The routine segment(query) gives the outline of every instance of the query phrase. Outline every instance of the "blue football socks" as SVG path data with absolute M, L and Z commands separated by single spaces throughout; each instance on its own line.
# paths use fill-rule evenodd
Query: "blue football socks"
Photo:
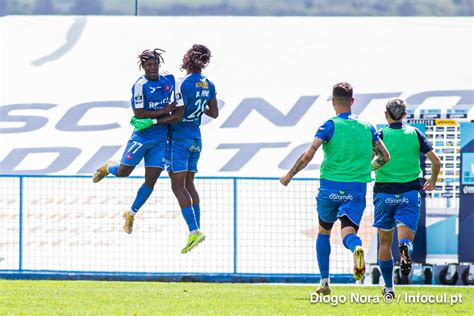
M 350 251 L 354 252 L 357 246 L 361 246 L 362 244 L 361 240 L 357 235 L 353 234 L 348 234 L 343 240 L 343 244 L 346 248 L 352 250 Z
M 316 245 L 317 260 L 321 276 L 321 279 L 325 279 L 329 278 L 329 266 L 331 249 L 330 240 L 330 236 L 323 234 L 318 234 Z
M 137 195 L 132 205 L 131 210 L 135 214 L 143 205 L 147 200 L 153 191 L 153 188 L 149 188 L 144 182 L 141 187 L 139 189 L 137 193 Z
M 197 228 L 200 228 L 200 205 L 198 204 L 193 205 L 192 207 L 194 211 L 196 221 L 197 225 Z
M 107 168 L 107 169 L 109 173 L 115 175 L 113 176 L 117 176 L 117 171 L 120 165 L 119 163 L 110 163 Z
M 393 270 L 394 264 L 393 257 L 392 259 L 385 261 L 379 259 L 379 266 L 381 270 L 383 278 L 385 283 L 385 287 L 391 289 L 393 288 Z
M 197 224 L 195 215 L 192 206 L 181 208 L 182 214 L 188 226 L 190 232 L 194 231 L 198 229 L 198 224 Z

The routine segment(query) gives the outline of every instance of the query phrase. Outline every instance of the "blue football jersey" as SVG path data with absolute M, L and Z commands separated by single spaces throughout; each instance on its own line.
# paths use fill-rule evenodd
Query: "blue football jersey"
M 183 116 L 182 121 L 171 125 L 172 133 L 172 138 L 201 139 L 200 125 L 201 123 L 201 118 L 209 101 L 216 97 L 216 92 L 214 84 L 202 74 L 198 73 L 194 73 L 186 76 L 176 85 L 176 91 L 177 107 L 185 105 L 185 110 Z
M 158 79 L 155 81 L 149 80 L 143 75 L 136 81 L 132 88 L 132 94 L 131 103 L 132 109 L 143 109 L 151 111 L 164 108 L 170 101 L 174 99 L 175 80 L 173 75 L 166 72 L 162 72 L 160 71 Z M 159 141 L 166 140 L 168 136 L 168 125 L 164 124 L 156 124 L 149 128 L 138 132 L 133 131 L 132 139 L 138 139 L 143 138 L 157 140 Z

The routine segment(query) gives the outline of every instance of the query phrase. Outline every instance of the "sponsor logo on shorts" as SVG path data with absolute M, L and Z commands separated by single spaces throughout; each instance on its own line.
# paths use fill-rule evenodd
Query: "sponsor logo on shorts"
M 339 191 L 339 195 L 338 193 L 331 193 L 328 198 L 334 201 L 348 201 L 353 200 L 353 195 L 349 193 L 349 194 L 346 195 L 346 191 Z
M 132 154 L 128 153 L 125 158 L 127 160 L 131 160 L 133 158 Z
M 407 204 L 409 203 L 409 199 L 406 197 L 401 198 L 401 196 L 400 194 L 396 194 L 394 198 L 390 197 L 385 199 L 385 203 L 388 204 L 392 205 L 399 204 Z

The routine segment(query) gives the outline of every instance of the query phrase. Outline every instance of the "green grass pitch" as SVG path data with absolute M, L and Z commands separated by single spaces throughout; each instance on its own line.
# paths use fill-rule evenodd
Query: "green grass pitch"
M 381 315 L 458 314 L 472 315 L 474 308 L 474 287 L 397 287 L 397 296 L 403 299 L 399 302 L 385 303 L 381 297 L 379 302 L 364 303 L 351 302 L 351 294 L 368 297 L 380 296 L 381 287 L 365 286 L 332 286 L 332 296 L 345 297 L 347 301 L 336 306 L 324 303 L 310 303 L 310 293 L 314 292 L 315 286 L 235 284 L 131 282 L 85 281 L 20 281 L 0 280 L 0 315 L 121 315 L 180 314 L 197 315 L 206 314 L 229 315 L 303 315 L 330 314 L 365 315 L 370 314 Z M 410 303 L 403 302 L 405 295 L 415 296 L 417 293 L 442 297 L 461 296 L 463 301 L 452 306 L 448 304 Z

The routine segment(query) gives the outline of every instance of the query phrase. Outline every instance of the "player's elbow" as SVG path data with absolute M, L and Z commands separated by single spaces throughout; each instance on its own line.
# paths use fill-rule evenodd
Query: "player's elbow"
M 217 108 L 210 108 L 210 107 L 206 109 L 205 112 L 206 115 L 214 119 L 216 119 L 218 117 L 219 113 Z
M 169 124 L 171 124 L 179 122 L 182 120 L 182 117 L 176 116 L 172 117 L 171 118 L 169 121 Z
M 218 113 L 216 112 L 211 112 L 207 113 L 208 116 L 214 119 L 216 119 L 218 117 Z
M 437 168 L 440 169 L 441 167 L 441 162 L 438 156 L 432 151 L 431 151 L 427 153 L 426 156 L 430 161 L 433 167 L 433 168 Z

